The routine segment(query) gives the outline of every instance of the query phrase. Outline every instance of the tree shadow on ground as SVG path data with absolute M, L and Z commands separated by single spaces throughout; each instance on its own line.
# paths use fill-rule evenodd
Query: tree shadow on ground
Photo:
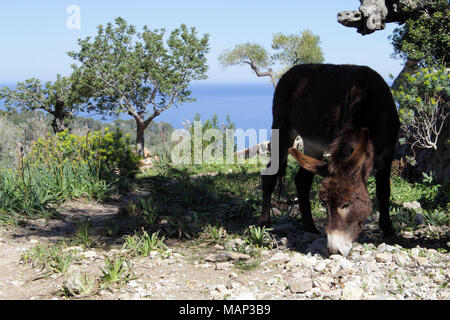
M 194 175 L 185 170 L 170 168 L 160 174 L 136 179 L 140 191 L 128 194 L 99 205 L 77 201 L 59 209 L 62 220 L 24 220 L 23 229 L 15 234 L 15 238 L 35 236 L 51 239 L 71 239 L 78 230 L 78 222 L 90 220 L 91 226 L 90 232 L 99 246 L 120 246 L 123 242 L 124 236 L 133 234 L 144 229 L 149 232 L 157 232 L 166 238 L 187 241 L 197 239 L 209 227 L 223 227 L 229 234 L 241 236 L 250 225 L 255 225 L 261 210 L 261 189 L 259 172 L 240 171 L 229 173 L 211 172 Z M 299 216 L 275 215 L 273 221 L 273 234 L 279 247 L 303 253 L 317 253 L 327 257 L 325 228 L 326 217 L 315 217 L 316 226 L 323 232 L 318 237 L 304 232 Z M 398 244 L 405 248 L 420 247 L 448 250 L 448 235 L 442 239 L 427 239 L 398 237 L 384 238 L 378 227 L 377 219 L 371 218 L 356 242 L 363 243 L 371 243 L 377 246 L 381 243 Z M 292 201 L 273 200 L 273 205 L 281 211 L 286 211 L 287 207 L 293 205 Z

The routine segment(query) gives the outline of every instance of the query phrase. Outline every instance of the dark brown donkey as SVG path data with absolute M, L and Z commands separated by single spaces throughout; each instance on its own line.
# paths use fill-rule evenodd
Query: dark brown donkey
M 278 178 L 283 175 L 286 167 L 288 151 L 301 165 L 295 179 L 302 222 L 305 230 L 318 233 L 311 214 L 309 195 L 314 173 L 324 177 L 319 195 L 326 209 L 328 218 L 326 229 L 328 241 L 328 249 L 330 253 L 348 254 L 361 229 L 361 224 L 370 216 L 372 205 L 366 185 L 373 166 L 376 170 L 376 192 L 380 212 L 379 225 L 386 236 L 394 234 L 389 215 L 390 181 L 390 170 L 399 131 L 399 120 L 395 104 L 388 86 L 379 74 L 368 67 L 351 65 L 306 64 L 293 67 L 282 76 L 275 90 L 273 102 L 273 120 L 272 129 L 279 129 L 279 153 L 271 156 L 279 156 L 279 169 L 275 175 L 262 175 L 262 187 L 263 191 L 262 214 L 259 220 L 260 225 L 270 225 L 271 196 Z M 302 137 L 304 145 L 304 154 L 291 147 L 297 134 Z M 320 160 L 326 151 L 331 155 L 327 162 Z

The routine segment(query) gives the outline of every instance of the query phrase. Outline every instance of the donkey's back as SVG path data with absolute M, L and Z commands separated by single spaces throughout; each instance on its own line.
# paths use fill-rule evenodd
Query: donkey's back
M 275 91 L 273 105 L 274 129 L 292 129 L 313 146 L 323 152 L 339 134 L 346 124 L 350 124 L 358 131 L 362 128 L 368 128 L 370 138 L 374 144 L 375 154 L 379 155 L 387 148 L 391 148 L 396 144 L 399 122 L 395 105 L 389 87 L 380 75 L 369 67 L 352 65 L 308 64 L 293 66 L 280 80 Z

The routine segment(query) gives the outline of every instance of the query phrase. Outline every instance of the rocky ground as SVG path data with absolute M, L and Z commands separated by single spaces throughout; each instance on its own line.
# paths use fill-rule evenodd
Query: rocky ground
M 167 248 L 151 251 L 148 257 L 133 256 L 123 248 L 123 237 L 107 235 L 107 226 L 112 217 L 117 217 L 118 208 L 124 203 L 94 204 L 76 202 L 67 204 L 60 210 L 64 220 L 36 220 L 24 221 L 20 227 L 3 227 L 0 231 L 0 299 L 317 299 L 321 300 L 356 299 L 450 299 L 449 281 L 450 277 L 448 246 L 448 227 L 442 227 L 437 232 L 446 236 L 434 239 L 412 233 L 404 232 L 395 239 L 384 239 L 378 231 L 375 216 L 368 222 L 364 231 L 348 257 L 337 255 L 328 255 L 325 236 L 304 232 L 292 222 L 274 226 L 273 233 L 277 243 L 274 248 L 257 248 L 249 245 L 241 238 L 228 238 L 222 242 L 214 242 L 166 240 Z M 48 265 L 27 259 L 33 249 L 40 245 L 56 245 L 62 248 L 62 254 L 70 254 L 73 258 L 64 272 L 57 272 Z M 94 244 L 90 249 L 69 242 L 77 228 L 76 222 L 88 217 L 92 222 L 91 230 Z M 104 278 L 107 262 L 121 257 L 125 259 L 120 281 L 105 286 Z

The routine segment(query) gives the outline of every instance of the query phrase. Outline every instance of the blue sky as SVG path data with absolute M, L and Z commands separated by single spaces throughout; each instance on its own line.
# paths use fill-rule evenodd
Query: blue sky
M 386 30 L 376 32 L 370 35 L 362 36 L 353 28 L 347 28 L 337 23 L 336 15 L 339 11 L 356 9 L 359 5 L 358 0 L 326 0 L 316 1 L 294 0 L 229 0 L 225 1 L 201 0 L 170 0 L 160 1 L 146 0 L 110 1 L 99 0 L 93 1 L 69 0 L 22 0 L 20 1 L 0 1 L 0 32 L 2 43 L 0 54 L 0 83 L 14 83 L 30 77 L 37 77 L 45 81 L 55 79 L 57 73 L 64 74 L 70 73 L 70 64 L 74 62 L 66 55 L 66 51 L 78 49 L 76 39 L 96 34 L 97 25 L 113 21 L 115 17 L 120 16 L 141 30 L 144 25 L 154 28 L 164 27 L 169 31 L 177 27 L 182 23 L 196 27 L 199 33 L 209 33 L 211 49 L 208 58 L 210 67 L 207 82 L 215 83 L 226 82 L 247 82 L 260 83 L 269 80 L 256 77 L 249 68 L 239 67 L 222 68 L 217 61 L 218 55 L 226 49 L 243 42 L 255 42 L 270 48 L 271 37 L 275 32 L 296 33 L 308 28 L 321 37 L 321 45 L 327 63 L 349 63 L 367 65 L 376 70 L 386 79 L 390 73 L 397 75 L 402 66 L 401 61 L 390 58 L 393 50 L 388 37 L 397 25 L 389 23 Z M 81 29 L 69 29 L 66 24 L 70 15 L 66 11 L 70 5 L 79 6 L 81 13 Z

